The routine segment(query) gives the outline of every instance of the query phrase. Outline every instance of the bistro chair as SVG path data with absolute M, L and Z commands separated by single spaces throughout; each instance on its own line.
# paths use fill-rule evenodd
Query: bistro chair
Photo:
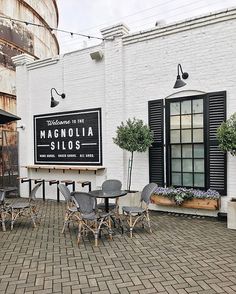
M 101 213 L 97 212 L 96 207 L 96 198 L 91 196 L 87 193 L 83 192 L 71 192 L 72 196 L 75 203 L 80 213 L 79 221 L 78 236 L 77 240 L 79 245 L 82 232 L 86 232 L 90 231 L 93 233 L 95 240 L 95 246 L 99 245 L 98 244 L 98 237 L 100 234 L 101 229 L 104 228 L 108 229 L 109 237 L 111 241 L 112 237 L 111 222 L 110 216 L 110 213 Z
M 121 181 L 114 179 L 108 179 L 110 180 L 105 180 L 102 185 L 102 190 L 108 193 L 110 192 L 119 191 L 121 190 L 122 185 Z M 117 198 L 115 199 L 115 203 L 113 202 L 109 202 L 109 211 L 115 211 L 116 215 L 118 213 L 119 205 L 118 200 L 119 202 L 119 198 Z M 97 203 L 97 208 L 104 211 L 105 209 L 105 205 L 104 201 L 98 204 Z
M 11 217 L 11 231 L 13 228 L 13 226 L 17 218 L 23 216 L 29 217 L 30 216 L 33 223 L 33 226 L 36 227 L 36 221 L 38 213 L 38 211 L 36 205 L 36 193 L 42 183 L 38 183 L 32 190 L 30 193 L 29 198 L 28 200 L 24 199 L 24 201 L 20 200 L 18 200 L 9 205 L 9 208 L 8 213 L 10 213 Z
M 5 222 L 5 218 L 7 211 L 7 207 L 5 205 L 5 198 L 6 192 L 4 190 L 0 190 L 0 222 L 2 223 L 2 227 L 3 231 L 6 231 Z
M 131 239 L 133 235 L 133 230 L 134 226 L 141 221 L 144 228 L 144 223 L 145 221 L 148 225 L 151 234 L 151 228 L 149 215 L 148 206 L 150 202 L 150 198 L 156 189 L 158 185 L 154 183 L 150 183 L 144 187 L 141 193 L 140 206 L 135 207 L 131 207 L 127 206 L 122 207 L 122 212 L 126 219 L 129 226 L 130 234 Z
M 68 187 L 64 184 L 58 184 L 58 188 L 63 196 L 64 196 L 66 203 L 66 209 L 64 217 L 64 222 L 62 232 L 63 234 L 66 226 L 66 225 L 70 226 L 69 225 L 71 221 L 78 220 L 78 210 L 74 203 L 72 199 L 71 193 Z

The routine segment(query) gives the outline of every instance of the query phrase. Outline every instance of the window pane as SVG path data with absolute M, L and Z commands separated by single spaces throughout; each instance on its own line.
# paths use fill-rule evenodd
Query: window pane
M 173 145 L 171 146 L 172 154 L 172 158 L 180 158 L 181 156 L 181 146 L 179 145 Z
M 170 115 L 176 115 L 180 114 L 180 102 L 174 102 L 170 103 Z
M 191 143 L 192 141 L 191 136 L 192 130 L 182 130 L 182 143 Z
M 183 186 L 193 186 L 193 177 L 192 173 L 183 173 Z
M 191 100 L 189 100 L 181 102 L 181 114 L 191 114 Z
M 186 172 L 192 172 L 192 159 L 183 159 L 183 171 Z
M 194 157 L 197 158 L 204 158 L 204 145 L 202 144 L 197 144 L 195 145 L 194 146 Z
M 181 159 L 172 159 L 172 171 L 182 172 L 181 171 Z
M 170 136 L 170 142 L 173 143 L 180 143 L 180 131 L 178 130 L 179 131 L 174 130 L 174 131 L 169 132 L 171 133 Z
M 171 116 L 170 123 L 170 128 L 173 129 L 180 129 L 180 116 Z
M 203 142 L 203 129 L 193 129 L 193 142 Z
M 182 116 L 181 117 L 181 128 L 191 128 L 191 115 L 184 115 Z
M 203 99 L 195 99 L 192 101 L 193 105 L 193 113 L 203 113 Z
M 194 115 L 193 116 L 193 128 L 203 128 L 203 114 L 196 114 Z
M 199 187 L 204 187 L 205 183 L 204 182 L 204 174 L 194 174 L 194 186 Z
M 188 158 L 192 158 L 192 145 L 183 145 L 182 148 L 182 155 L 185 159 L 186 157 Z
M 204 159 L 195 159 L 194 162 L 194 171 L 197 172 L 204 172 Z
M 181 180 L 181 173 L 172 173 L 172 181 L 171 185 L 178 185 L 178 186 L 182 185 Z

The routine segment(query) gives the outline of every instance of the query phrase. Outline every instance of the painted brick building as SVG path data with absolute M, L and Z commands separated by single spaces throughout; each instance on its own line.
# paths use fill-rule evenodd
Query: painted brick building
M 20 175 L 32 178 L 90 180 L 93 188 L 101 185 L 102 181 L 108 178 L 119 178 L 126 185 L 128 154 L 117 147 L 112 139 L 120 122 L 133 117 L 139 118 L 150 124 L 155 136 L 155 141 L 149 153 L 135 154 L 132 188 L 140 189 L 150 181 L 155 181 L 160 185 L 179 185 L 206 189 L 211 188 L 221 191 L 221 212 L 227 212 L 227 202 L 235 193 L 236 159 L 229 155 L 225 156 L 217 147 L 215 132 L 218 125 L 236 111 L 236 54 L 236 9 L 231 9 L 185 21 L 132 34 L 123 23 L 102 30 L 102 35 L 106 40 L 100 45 L 44 60 L 34 61 L 28 55 L 21 55 L 14 58 L 17 69 L 17 97 L 18 101 L 17 112 L 26 128 L 20 131 L 20 166 L 31 166 L 39 162 L 35 158 L 34 134 L 35 130 L 34 116 L 99 108 L 101 116 L 101 148 L 102 160 L 99 164 L 105 168 L 96 172 L 68 170 L 52 170 L 21 167 Z M 173 89 L 179 63 L 189 75 L 184 88 Z M 59 93 L 64 92 L 66 96 L 56 108 L 50 108 L 50 91 L 54 87 Z M 55 199 L 55 187 L 46 187 L 46 196 Z M 21 184 L 22 193 L 27 192 L 26 184 Z

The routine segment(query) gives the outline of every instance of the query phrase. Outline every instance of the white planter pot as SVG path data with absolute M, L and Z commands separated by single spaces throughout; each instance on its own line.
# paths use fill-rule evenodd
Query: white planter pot
M 122 207 L 125 206 L 140 206 L 140 204 L 141 192 L 137 191 L 138 192 L 128 192 L 127 195 L 123 196 L 119 198 L 119 214 L 122 214 Z
M 227 227 L 230 229 L 236 229 L 236 201 L 230 201 L 228 202 L 227 213 Z

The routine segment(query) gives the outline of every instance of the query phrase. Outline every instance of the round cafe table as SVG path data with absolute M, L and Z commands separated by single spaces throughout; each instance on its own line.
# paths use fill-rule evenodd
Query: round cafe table
M 123 190 L 113 191 L 109 192 L 101 190 L 94 190 L 87 193 L 93 197 L 99 198 L 103 198 L 105 202 L 105 211 L 108 212 L 109 212 L 109 198 L 116 198 L 124 196 L 127 194 L 127 191 Z

